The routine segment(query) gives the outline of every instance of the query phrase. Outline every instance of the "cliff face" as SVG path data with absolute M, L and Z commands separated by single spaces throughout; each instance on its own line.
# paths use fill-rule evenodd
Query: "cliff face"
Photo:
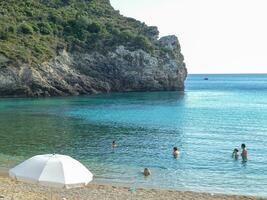
M 46 61 L 41 61 L 33 66 L 32 63 L 22 62 L 18 65 L 14 65 L 12 59 L 0 52 L 0 96 L 54 96 L 77 95 L 113 92 L 150 91 L 183 90 L 187 72 L 184 61 L 179 42 L 176 36 L 167 36 L 157 40 L 158 36 L 158 31 L 156 27 L 148 27 L 144 26 L 146 30 L 145 32 L 146 36 L 154 47 L 153 51 L 149 51 L 143 48 L 139 48 L 135 46 L 133 47 L 127 43 L 119 42 L 113 43 L 113 48 L 106 48 L 104 45 L 102 50 L 97 49 L 81 50 L 66 48 L 58 48 L 56 54 L 51 58 Z
M 0 68 L 0 92 L 1 96 L 45 96 L 74 95 L 89 94 L 107 92 L 151 91 L 184 90 L 184 83 L 187 73 L 183 60 L 183 56 L 180 52 L 180 46 L 176 36 L 167 36 L 159 40 L 160 45 L 170 51 L 160 56 L 154 56 L 140 49 L 133 51 L 128 50 L 123 46 L 118 46 L 115 51 L 109 52 L 105 55 L 98 52 L 87 53 L 60 51 L 59 55 L 47 62 L 45 62 L 34 68 L 25 64 L 19 68 L 15 67 Z M 9 62 L 5 57 L 1 59 Z

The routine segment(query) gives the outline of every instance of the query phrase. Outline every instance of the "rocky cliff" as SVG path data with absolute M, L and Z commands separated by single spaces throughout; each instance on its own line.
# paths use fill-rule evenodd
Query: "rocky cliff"
M 84 49 L 63 47 L 56 49 L 54 55 L 46 60 L 41 60 L 34 63 L 26 62 L 21 62 L 14 64 L 12 58 L 6 53 L 0 53 L 0 96 L 54 96 L 77 95 L 112 92 L 155 91 L 183 90 L 187 72 L 184 61 L 179 42 L 176 36 L 168 36 L 158 39 L 158 32 L 156 27 L 147 28 L 146 25 L 146 36 L 153 47 L 151 51 L 141 47 L 131 45 L 123 42 L 117 42 L 113 43 L 113 47 L 109 48 L 104 45 L 100 48 Z

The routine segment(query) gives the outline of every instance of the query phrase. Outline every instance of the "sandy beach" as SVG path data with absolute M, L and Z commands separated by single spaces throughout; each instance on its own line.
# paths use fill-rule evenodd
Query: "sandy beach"
M 121 187 L 109 185 L 105 185 L 89 184 L 87 187 L 78 189 L 64 190 L 63 189 L 57 190 L 56 189 L 52 191 L 53 195 L 53 200 L 59 200 L 63 199 L 72 200 L 114 200 L 131 200 L 136 199 L 141 200 L 145 199 L 152 200 L 158 200 L 162 199 L 169 200 L 177 199 L 182 200 L 249 200 L 263 200 L 267 198 L 243 196 L 230 195 L 216 194 L 207 193 L 185 192 L 173 191 L 169 190 L 151 189 L 137 188 L 135 192 L 130 192 L 128 187 Z M 47 200 L 51 199 L 51 190 L 48 188 L 31 184 L 28 184 L 11 180 L 5 173 L 1 173 L 0 178 L 0 199 L 11 200 L 12 198 L 15 200 Z

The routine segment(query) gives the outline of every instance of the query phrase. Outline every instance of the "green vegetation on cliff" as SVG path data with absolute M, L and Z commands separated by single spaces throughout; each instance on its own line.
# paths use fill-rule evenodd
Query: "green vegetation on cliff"
M 104 53 L 119 45 L 123 45 L 130 49 L 142 49 L 148 52 L 152 52 L 157 48 L 155 41 L 159 32 L 156 27 L 149 27 L 135 19 L 123 17 L 118 11 L 114 10 L 110 4 L 109 0 L 16 0 L 0 0 L 0 68 L 2 60 L 6 57 L 13 66 L 17 66 L 23 63 L 27 63 L 31 65 L 35 65 L 48 60 L 56 55 L 58 49 L 66 48 L 69 51 L 100 51 Z

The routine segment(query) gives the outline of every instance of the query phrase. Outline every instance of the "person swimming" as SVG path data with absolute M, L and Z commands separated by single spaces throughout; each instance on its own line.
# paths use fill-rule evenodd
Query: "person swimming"
M 178 148 L 176 147 L 174 147 L 173 150 L 173 155 L 176 159 L 178 157 L 180 153 Z
M 147 168 L 145 168 L 143 173 L 146 178 L 148 176 L 151 175 L 151 173 L 149 169 Z
M 233 150 L 232 157 L 235 158 L 237 160 L 239 156 L 239 152 L 238 148 L 236 148 Z
M 115 139 L 112 143 L 112 148 L 116 148 L 117 146 Z
M 244 144 L 241 145 L 242 151 L 241 155 L 243 160 L 243 161 L 247 161 L 247 152 L 246 145 Z

